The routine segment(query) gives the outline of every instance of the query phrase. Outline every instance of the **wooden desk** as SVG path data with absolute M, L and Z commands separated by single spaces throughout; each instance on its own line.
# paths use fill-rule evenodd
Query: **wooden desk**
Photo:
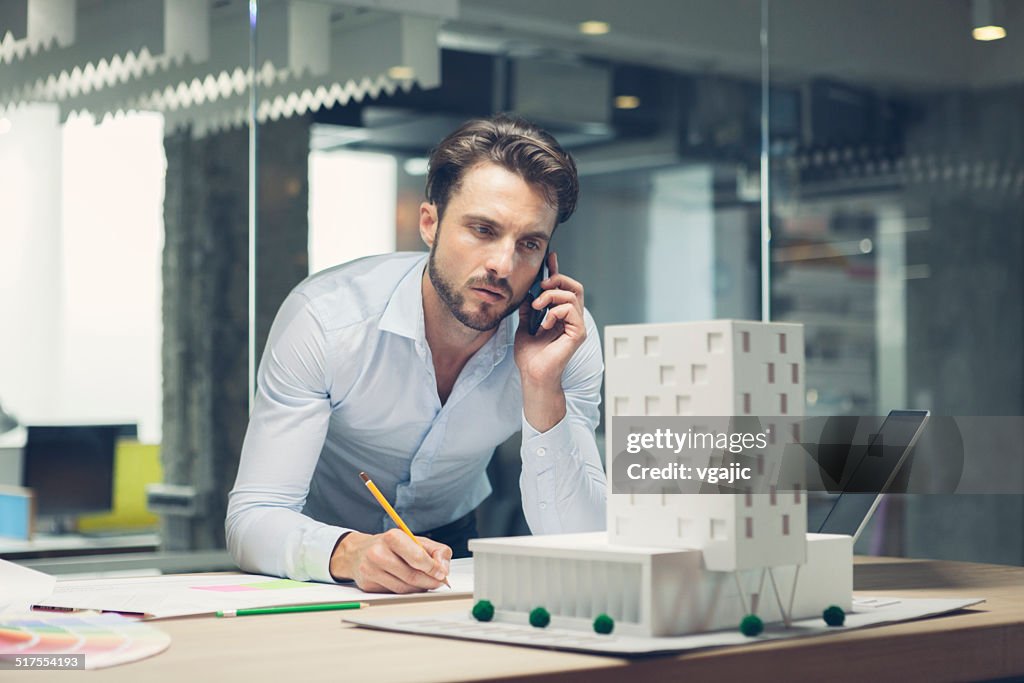
M 82 674 L 86 679 L 116 682 L 220 680 L 253 682 L 360 681 L 444 681 L 490 679 L 581 681 L 772 681 L 941 681 L 989 679 L 1024 674 L 1024 568 L 962 563 L 879 558 L 857 558 L 855 589 L 868 594 L 913 597 L 985 597 L 987 603 L 953 615 L 811 638 L 632 660 L 365 630 L 342 624 L 343 613 L 294 614 L 220 620 L 215 618 L 187 618 L 154 623 L 172 635 L 171 649 L 152 659 L 116 668 Z M 375 614 L 428 614 L 471 607 L 468 599 L 371 606 Z M 66 681 L 67 672 L 4 673 L 7 680 Z

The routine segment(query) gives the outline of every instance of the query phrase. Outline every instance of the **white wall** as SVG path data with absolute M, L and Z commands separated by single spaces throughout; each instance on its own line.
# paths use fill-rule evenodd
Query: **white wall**
M 140 438 L 159 442 L 161 415 L 161 254 L 163 243 L 163 199 L 166 164 L 163 148 L 163 119 L 159 114 L 139 113 L 98 125 L 83 119 L 68 122 L 63 129 L 63 255 L 64 341 L 60 374 L 68 389 L 61 394 L 61 415 L 87 420 L 124 419 L 140 422 Z
M 395 158 L 390 155 L 337 150 L 311 152 L 309 158 L 309 261 L 311 273 L 364 256 L 395 251 L 396 241 L 396 198 L 397 168 Z
M 160 275 L 163 234 L 162 210 L 165 167 L 162 117 L 156 114 L 133 114 L 97 125 L 88 119 L 76 119 L 60 127 L 56 107 L 43 105 L 12 115 L 10 131 L 0 138 L 0 217 L 0 282 L 4 283 L 0 311 L 3 345 L 0 355 L 0 395 L 6 408 L 24 423 L 138 421 L 142 440 L 159 442 L 161 431 L 161 304 Z
M 0 123 L 0 186 L 0 398 L 6 410 L 23 420 L 39 419 L 49 411 L 59 391 L 59 373 L 62 339 L 62 283 L 60 231 L 61 151 L 58 108 L 54 105 L 30 105 L 9 114 Z

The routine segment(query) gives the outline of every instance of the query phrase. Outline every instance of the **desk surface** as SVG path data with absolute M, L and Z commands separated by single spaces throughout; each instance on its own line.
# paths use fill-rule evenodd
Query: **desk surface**
M 154 622 L 173 637 L 170 649 L 155 658 L 107 670 L 83 673 L 86 679 L 128 683 L 191 680 L 217 677 L 249 682 L 272 681 L 364 680 L 369 681 L 440 681 L 500 679 L 580 681 L 663 680 L 814 680 L 879 680 L 927 681 L 991 679 L 1024 673 L 1024 568 L 964 563 L 882 558 L 857 558 L 855 590 L 869 594 L 911 597 L 985 597 L 987 603 L 953 615 L 811 638 L 632 660 L 365 630 L 343 624 L 340 613 L 291 614 L 223 620 L 207 617 Z M 470 606 L 470 599 L 376 605 L 369 609 L 382 615 L 426 615 Z M 67 680 L 65 672 L 13 673 L 33 682 Z
M 77 556 L 123 552 L 154 551 L 160 546 L 160 536 L 155 533 L 137 533 L 133 534 L 88 536 L 79 534 L 46 535 L 38 534 L 31 540 L 20 540 L 0 537 L 0 558 L 12 560 L 39 558 Z

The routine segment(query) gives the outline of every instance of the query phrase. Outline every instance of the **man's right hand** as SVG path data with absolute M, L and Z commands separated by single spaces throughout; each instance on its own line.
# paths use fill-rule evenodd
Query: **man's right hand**
M 400 529 L 392 529 L 381 534 L 371 535 L 353 531 L 345 535 L 335 548 L 330 561 L 330 573 L 337 580 L 353 580 L 361 590 L 368 592 L 414 593 L 439 588 L 449 573 L 452 551 L 448 546 L 423 537 L 417 537 L 424 547 L 420 547 Z

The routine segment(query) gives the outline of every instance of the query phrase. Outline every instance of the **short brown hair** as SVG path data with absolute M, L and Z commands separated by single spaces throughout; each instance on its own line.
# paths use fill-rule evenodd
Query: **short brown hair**
M 578 176 L 575 162 L 551 134 L 524 119 L 506 114 L 499 114 L 491 117 L 469 120 L 444 139 L 431 153 L 426 186 L 426 199 L 437 206 L 439 219 L 452 193 L 459 187 L 466 171 L 481 162 L 492 162 L 520 176 L 528 183 L 542 190 L 551 206 L 557 210 L 556 225 L 566 221 L 575 211 L 579 190 Z

